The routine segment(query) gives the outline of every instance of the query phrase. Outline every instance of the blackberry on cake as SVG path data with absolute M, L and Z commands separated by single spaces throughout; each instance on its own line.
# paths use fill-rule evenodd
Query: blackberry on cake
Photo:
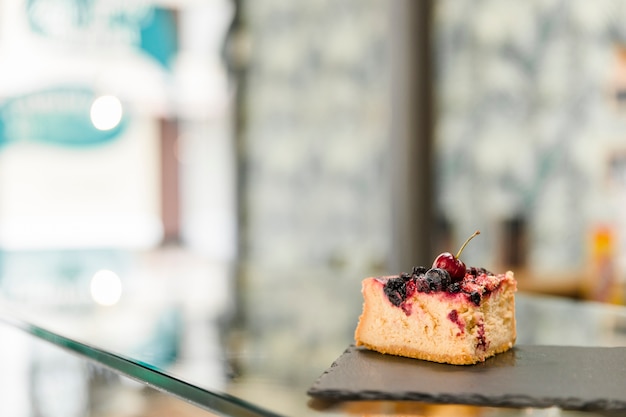
M 481 232 L 477 231 L 467 239 L 457 254 L 444 253 L 436 258 L 431 268 L 416 267 L 409 273 L 402 273 L 398 275 L 366 278 L 362 283 L 363 309 L 355 333 L 356 344 L 378 352 L 437 362 L 459 365 L 475 364 L 513 347 L 516 339 L 515 306 L 515 294 L 517 287 L 513 272 L 495 274 L 483 268 L 467 267 L 459 258 L 467 243 Z

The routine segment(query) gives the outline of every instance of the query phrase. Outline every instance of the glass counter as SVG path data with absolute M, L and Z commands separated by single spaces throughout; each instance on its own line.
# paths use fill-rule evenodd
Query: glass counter
M 72 280 L 68 279 L 67 263 L 55 268 L 55 256 L 32 255 L 43 263 L 33 267 L 33 258 L 18 260 L 5 255 L 1 287 L 2 386 L 4 415 L 37 416 L 156 416 L 160 415 L 289 416 L 404 415 L 408 416 L 465 415 L 505 416 L 530 415 L 621 415 L 608 413 L 567 411 L 558 409 L 518 409 L 426 404 L 417 402 L 361 401 L 330 403 L 309 398 L 307 391 L 311 385 L 352 342 L 352 334 L 361 307 L 360 276 L 330 287 L 305 276 L 308 272 L 285 272 L 284 281 L 293 284 L 263 289 L 252 280 L 240 282 L 247 273 L 230 265 L 218 264 L 172 249 L 153 253 L 92 255 L 109 261 L 93 263 L 109 267 L 82 280 L 74 270 Z M 519 292 L 517 299 L 518 345 L 626 346 L 626 308 Z M 32 271 L 45 271 L 48 265 L 50 287 L 38 282 L 39 276 Z M 16 280 L 18 268 L 9 268 L 20 262 L 31 266 Z M 82 255 L 79 265 L 88 265 L 90 257 Z M 344 303 L 336 302 L 336 297 L 345 299 Z

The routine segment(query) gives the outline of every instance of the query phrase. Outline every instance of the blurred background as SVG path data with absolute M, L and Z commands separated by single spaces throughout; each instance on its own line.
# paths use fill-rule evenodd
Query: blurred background
M 360 280 L 366 276 L 395 273 L 430 263 L 438 252 L 455 251 L 476 228 L 482 232 L 463 253 L 466 263 L 498 271 L 513 268 L 524 291 L 623 304 L 626 275 L 626 85 L 626 1 L 501 0 L 436 0 L 423 2 L 368 0 L 293 2 L 282 0 L 0 0 L 0 300 L 14 309 L 51 320 L 65 330 L 172 369 L 206 385 L 267 402 L 262 374 L 307 383 L 321 371 L 312 356 L 329 364 L 350 340 L 361 307 Z M 195 360 L 190 367 L 180 357 Z

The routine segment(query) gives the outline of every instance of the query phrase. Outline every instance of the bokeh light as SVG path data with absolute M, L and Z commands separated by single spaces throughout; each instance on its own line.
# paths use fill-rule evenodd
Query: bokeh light
M 118 126 L 122 118 L 123 112 L 122 102 L 117 97 L 110 95 L 103 95 L 94 100 L 91 106 L 90 113 L 90 117 L 93 124 L 98 130 L 110 130 Z

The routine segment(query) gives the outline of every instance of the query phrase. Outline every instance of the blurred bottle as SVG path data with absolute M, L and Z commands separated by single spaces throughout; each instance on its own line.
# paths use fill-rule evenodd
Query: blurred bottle
M 599 224 L 592 228 L 590 238 L 590 272 L 585 284 L 584 293 L 586 298 L 596 301 L 617 304 L 623 303 L 622 292 L 617 277 L 616 252 L 616 232 L 612 226 L 604 224 Z

